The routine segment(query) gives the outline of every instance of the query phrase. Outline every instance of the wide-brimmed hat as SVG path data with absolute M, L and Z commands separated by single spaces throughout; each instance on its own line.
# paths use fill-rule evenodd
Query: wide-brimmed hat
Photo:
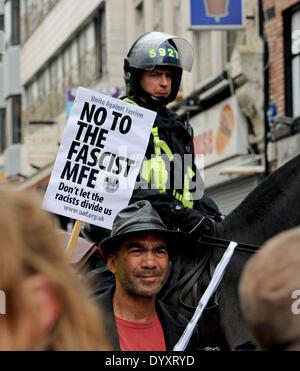
M 182 243 L 186 243 L 190 238 L 188 234 L 184 232 L 169 230 L 163 222 L 158 214 L 152 206 L 150 202 L 146 200 L 142 200 L 134 203 L 121 210 L 115 217 L 110 237 L 104 239 L 101 243 L 102 252 L 106 260 L 108 255 L 116 250 L 119 246 L 119 242 L 125 238 L 129 238 L 131 235 L 135 235 L 140 232 L 155 231 L 161 232 L 166 237 L 170 254 L 171 256 L 178 253 Z

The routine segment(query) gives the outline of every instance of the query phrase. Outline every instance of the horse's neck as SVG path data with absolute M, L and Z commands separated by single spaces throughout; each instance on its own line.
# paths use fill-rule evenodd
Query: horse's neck
M 217 229 L 217 236 L 223 238 L 251 244 L 261 245 L 264 241 L 282 231 L 293 227 L 300 224 L 300 155 L 299 155 L 277 170 L 267 178 L 250 193 L 240 205 L 229 214 Z

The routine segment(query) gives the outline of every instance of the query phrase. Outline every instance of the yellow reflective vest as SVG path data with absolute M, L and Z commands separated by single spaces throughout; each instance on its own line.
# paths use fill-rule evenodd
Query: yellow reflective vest
M 174 189 L 168 189 L 169 171 L 169 166 L 166 166 L 165 158 L 167 157 L 171 163 L 173 160 L 173 154 L 167 142 L 161 139 L 159 135 L 159 127 L 155 125 L 152 129 L 152 136 L 155 156 L 151 156 L 151 158 L 144 160 L 141 169 L 140 176 L 148 183 L 155 187 L 160 193 L 164 192 L 168 192 L 186 207 L 193 208 L 194 202 L 190 190 L 190 182 L 195 175 L 195 173 L 189 164 L 186 168 L 183 179 L 183 186 L 181 191 Z M 123 99 L 126 102 L 139 105 L 135 102 L 127 97 Z M 164 152 L 166 156 L 162 156 Z

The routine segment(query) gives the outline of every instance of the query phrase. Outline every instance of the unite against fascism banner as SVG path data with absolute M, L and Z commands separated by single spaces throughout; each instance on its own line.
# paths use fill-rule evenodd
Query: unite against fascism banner
M 79 87 L 76 96 L 68 121 L 43 202 L 44 209 L 54 213 L 106 228 L 111 229 L 115 215 L 123 208 L 127 206 L 131 197 L 139 170 L 144 157 L 152 127 L 156 116 L 155 112 L 143 108 L 84 88 Z

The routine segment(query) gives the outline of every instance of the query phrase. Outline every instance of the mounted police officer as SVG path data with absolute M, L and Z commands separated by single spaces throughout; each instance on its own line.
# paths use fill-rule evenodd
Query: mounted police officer
M 183 70 L 191 72 L 193 61 L 193 50 L 191 44 L 185 39 L 162 32 L 155 31 L 144 34 L 135 41 L 124 60 L 124 76 L 126 87 L 126 97 L 120 98 L 125 101 L 158 112 L 152 131 L 141 170 L 130 203 L 142 200 L 149 200 L 164 222 L 171 229 L 179 229 L 188 232 L 198 229 L 207 234 L 213 235 L 214 220 L 221 220 L 221 215 L 216 204 L 203 193 L 204 185 L 200 174 L 196 167 L 194 160 L 193 131 L 190 125 L 185 123 L 175 112 L 167 108 L 167 104 L 173 101 L 176 97 L 180 86 Z M 97 240 L 94 234 L 93 241 Z
M 203 181 L 194 161 L 193 131 L 190 125 L 185 123 L 175 112 L 167 108 L 167 104 L 173 101 L 176 97 L 180 86 L 183 70 L 191 72 L 193 61 L 193 52 L 191 44 L 186 40 L 176 36 L 161 32 L 154 31 L 145 34 L 138 38 L 129 51 L 124 61 L 124 77 L 126 85 L 126 95 L 125 101 L 156 111 L 157 115 L 146 153 L 146 158 L 143 164 L 138 181 L 139 188 L 134 191 L 131 202 L 143 199 L 148 199 L 169 228 L 183 230 L 189 232 L 195 228 L 199 222 L 207 223 L 203 216 L 213 219 L 220 220 L 220 213 L 215 203 L 203 194 Z M 208 234 L 214 233 L 208 230 Z

